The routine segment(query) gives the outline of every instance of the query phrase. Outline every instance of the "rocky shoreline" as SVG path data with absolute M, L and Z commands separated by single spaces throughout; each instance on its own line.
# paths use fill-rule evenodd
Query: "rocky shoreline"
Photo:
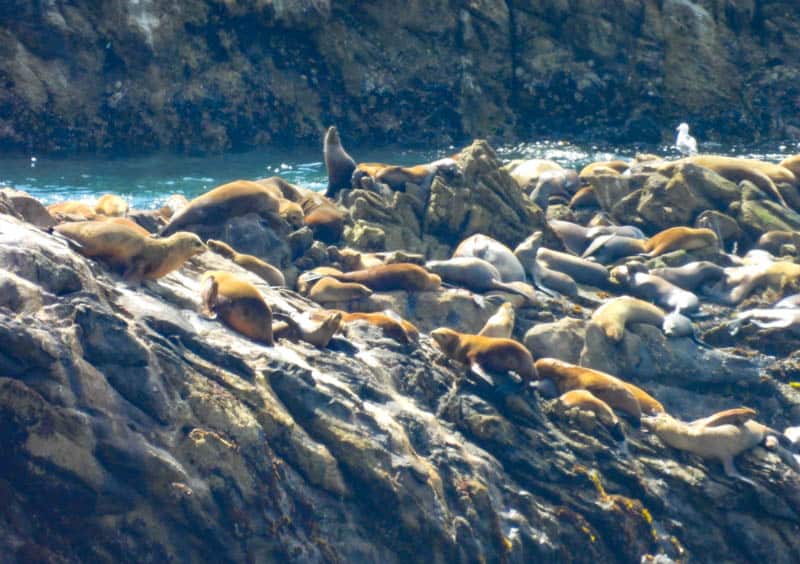
M 268 262 L 283 272 L 287 287 L 273 287 L 235 261 L 208 250 L 154 281 L 131 280 L 53 231 L 55 223 L 82 218 L 77 207 L 56 216 L 23 192 L 0 190 L 0 470 L 0 544 L 11 561 L 239 561 L 680 562 L 708 560 L 793 562 L 799 551 L 800 483 L 792 435 L 744 449 L 734 460 L 741 477 L 730 477 L 720 461 L 670 447 L 641 419 L 620 412 L 617 431 L 591 411 L 568 407 L 539 389 L 507 385 L 500 373 L 493 388 L 443 351 L 429 334 L 439 326 L 477 334 L 503 301 L 514 305 L 513 339 L 524 344 L 536 360 L 551 357 L 611 374 L 650 393 L 673 417 L 687 422 L 744 405 L 757 411 L 753 418 L 779 433 L 800 423 L 797 346 L 792 324 L 770 328 L 737 317 L 790 295 L 796 281 L 786 274 L 732 305 L 719 299 L 719 287 L 700 288 L 701 310 L 692 313 L 696 336 L 668 337 L 659 325 L 628 323 L 618 343 L 597 330 L 597 307 L 631 291 L 610 275 L 616 266 L 643 262 L 651 271 L 705 260 L 725 270 L 731 281 L 746 251 L 763 246 L 762 233 L 800 230 L 800 215 L 748 180 L 734 182 L 706 167 L 642 156 L 624 166 L 607 163 L 581 175 L 579 184 L 566 189 L 555 167 L 537 162 L 503 164 L 486 142 L 476 141 L 455 155 L 456 174 L 434 174 L 425 187 L 408 182 L 401 190 L 344 190 L 335 203 L 272 179 L 259 186 L 281 186 L 283 197 L 304 209 L 300 228 L 288 210 L 232 214 L 185 228 Z M 314 289 L 309 270 L 328 274 L 360 272 L 349 260 L 408 264 L 448 258 L 464 239 L 479 232 L 513 248 L 537 231 L 547 252 L 568 254 L 575 242 L 563 228 L 566 221 L 589 227 L 635 226 L 650 237 L 672 227 L 711 225 L 720 245 L 593 262 L 610 273 L 602 288 L 578 282 L 573 296 L 553 291 L 539 279 L 534 301 L 506 292 L 476 292 L 451 284 L 432 291 L 376 290 L 362 297 L 319 304 L 292 289 Z M 204 312 L 204 273 L 231 272 L 257 289 L 277 319 L 297 319 L 313 311 L 378 312 L 390 309 L 419 330 L 399 340 L 372 323 L 348 322 L 322 347 L 301 338 L 278 338 L 272 347 L 256 342 Z M 127 218 L 154 232 L 183 212 L 127 210 Z M 775 257 L 748 255 L 792 271 L 799 247 L 791 237 L 775 248 Z M 778 182 L 779 191 L 791 205 L 799 186 Z M 611 250 L 625 235 L 616 234 L 600 249 Z M 574 199 L 581 186 L 592 194 Z
M 575 138 L 588 132 L 611 143 L 662 142 L 675 134 L 665 125 L 689 120 L 704 140 L 753 142 L 765 139 L 799 139 L 800 18 L 794 1 L 647 0 L 640 2 L 565 2 L 558 0 L 530 3 L 501 0 L 415 3 L 398 12 L 396 2 L 381 0 L 364 7 L 351 1 L 301 0 L 242 2 L 187 0 L 180 5 L 160 0 L 109 0 L 101 7 L 18 1 L 6 2 L 0 16 L 0 149 L 38 155 L 64 153 L 140 154 L 155 151 L 215 153 L 272 145 L 315 144 L 325 126 L 336 122 L 353 145 L 447 146 L 479 135 L 506 142 L 542 136 Z

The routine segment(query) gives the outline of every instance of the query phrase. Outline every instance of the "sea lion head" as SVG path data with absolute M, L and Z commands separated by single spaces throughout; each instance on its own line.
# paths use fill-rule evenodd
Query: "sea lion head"
M 425 283 L 424 289 L 433 291 L 438 289 L 441 285 L 442 281 L 441 277 L 437 274 L 429 273 L 426 284 Z
M 447 353 L 453 351 L 457 346 L 459 338 L 458 334 L 454 330 L 447 328 L 439 328 L 432 331 L 430 334 L 439 349 L 443 352 Z
M 174 249 L 175 248 L 180 249 L 188 258 L 202 253 L 208 250 L 205 243 L 201 240 L 199 236 L 191 232 L 181 231 L 170 236 L 166 239 Z

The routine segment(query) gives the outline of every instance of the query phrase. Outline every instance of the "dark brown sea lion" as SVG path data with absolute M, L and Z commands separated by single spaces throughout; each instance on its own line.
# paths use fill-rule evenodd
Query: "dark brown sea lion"
M 325 163 L 328 174 L 328 186 L 325 195 L 330 198 L 336 198 L 338 194 L 341 190 L 350 188 L 352 176 L 356 168 L 356 164 L 352 157 L 342 147 L 337 128 L 334 125 L 328 128 L 325 137 L 323 150 Z
M 220 271 L 210 271 L 203 274 L 201 294 L 204 308 L 209 315 L 214 314 L 224 323 L 236 331 L 254 340 L 270 346 L 274 344 L 272 321 L 272 309 L 255 286 L 231 273 Z

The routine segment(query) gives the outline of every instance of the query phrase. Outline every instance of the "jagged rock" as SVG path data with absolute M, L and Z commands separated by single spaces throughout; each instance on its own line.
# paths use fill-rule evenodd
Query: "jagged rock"
M 773 230 L 800 230 L 800 214 L 775 202 L 761 199 L 757 200 L 742 200 L 738 213 L 737 220 L 742 229 L 746 231 L 751 238 L 756 239 L 765 232 Z
M 25 192 L 8 188 L 2 188 L 0 191 L 2 198 L 8 201 L 10 205 L 22 219 L 42 229 L 47 229 L 56 224 L 55 220 L 50 214 L 42 203 L 38 200 Z

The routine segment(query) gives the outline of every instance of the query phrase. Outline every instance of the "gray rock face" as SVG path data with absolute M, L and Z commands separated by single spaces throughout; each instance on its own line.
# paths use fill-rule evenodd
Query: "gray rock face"
M 5 1 L 0 19 L 0 73 L 4 81 L 0 96 L 0 148 L 43 151 L 143 151 L 159 149 L 182 151 L 241 149 L 262 144 L 300 141 L 318 143 L 326 126 L 336 122 L 345 140 L 415 142 L 445 146 L 456 138 L 483 136 L 508 139 L 540 132 L 582 132 L 588 127 L 610 138 L 673 139 L 673 125 L 687 118 L 705 138 L 762 136 L 793 139 L 800 128 L 795 104 L 800 67 L 800 21 L 794 1 L 699 3 L 684 0 L 604 3 L 549 0 L 532 4 L 497 0 L 414 3 L 398 11 L 396 2 L 378 0 L 365 8 L 350 1 L 300 0 L 229 2 L 186 0 L 179 6 L 166 0 L 109 0 L 98 10 L 94 5 Z

